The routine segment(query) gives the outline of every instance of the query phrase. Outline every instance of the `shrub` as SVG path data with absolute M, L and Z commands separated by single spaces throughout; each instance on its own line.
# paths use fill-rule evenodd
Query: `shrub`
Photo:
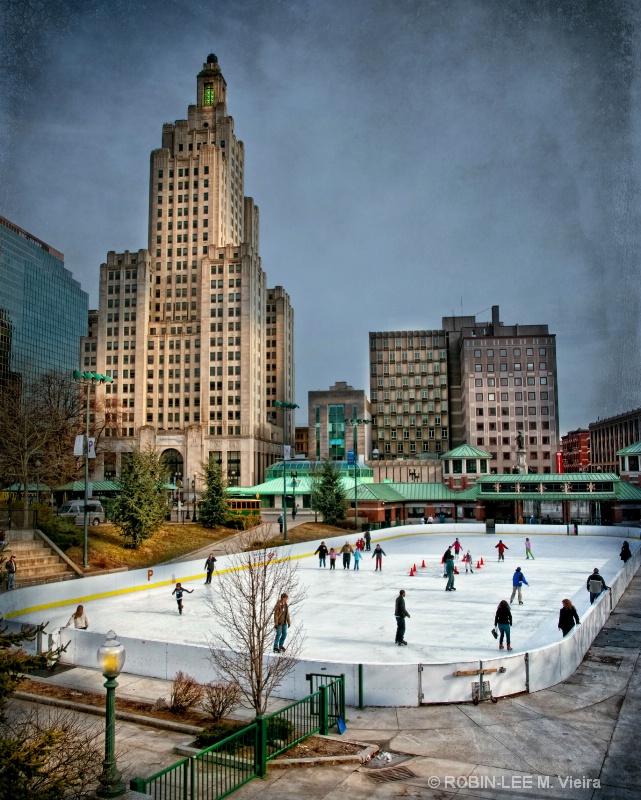
M 285 718 L 283 717 L 272 717 L 267 723 L 267 738 L 270 743 L 276 740 L 288 741 L 294 731 L 294 725 Z
M 203 687 L 196 680 L 180 671 L 176 675 L 172 683 L 172 687 L 170 697 L 170 710 L 175 713 L 184 713 L 199 703 L 203 694 Z
M 246 727 L 246 723 L 226 720 L 222 720 L 212 725 L 204 730 L 196 737 L 195 742 L 196 746 L 202 749 L 209 747 L 239 731 Z M 228 752 L 233 753 L 237 747 L 241 745 L 241 741 L 236 741 L 229 744 L 225 749 Z
M 203 706 L 208 715 L 212 718 L 213 722 L 217 722 L 233 710 L 238 705 L 241 695 L 239 687 L 235 684 L 231 682 L 227 682 L 219 683 L 211 682 L 203 687 L 204 695 Z
M 84 533 L 82 529 L 75 526 L 73 519 L 55 517 L 51 516 L 49 520 L 39 521 L 38 528 L 55 544 L 63 551 L 75 546 L 79 546 L 83 543 Z

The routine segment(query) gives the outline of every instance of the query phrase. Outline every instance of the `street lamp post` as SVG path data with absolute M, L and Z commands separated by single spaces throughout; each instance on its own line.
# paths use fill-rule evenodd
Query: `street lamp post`
M 298 476 L 298 472 L 290 471 L 290 474 L 292 482 L 292 495 L 293 499 L 292 514 L 292 519 L 295 520 L 297 512 L 295 497 L 295 493 Z
M 192 518 L 194 523 L 197 522 L 197 514 L 196 491 L 195 489 L 196 485 L 196 479 L 194 475 L 191 482 L 192 490 L 192 499 L 193 507 Z
M 107 679 L 104 685 L 107 691 L 106 700 L 105 757 L 103 764 L 103 769 L 99 779 L 100 786 L 96 793 L 99 798 L 112 798 L 122 796 L 127 790 L 116 767 L 115 744 L 115 690 L 118 685 L 116 679 L 124 666 L 126 655 L 124 646 L 117 641 L 115 632 L 111 629 L 106 636 L 106 640 L 97 651 L 97 660 L 104 677 Z
M 299 407 L 297 404 L 285 401 L 275 400 L 274 407 L 283 408 L 283 527 L 284 541 L 287 542 L 287 489 L 286 484 L 287 462 L 287 449 L 289 446 L 285 444 L 285 410 L 291 411 Z
M 344 424 L 349 425 L 350 423 L 353 427 L 353 441 L 354 463 L 354 496 L 355 518 L 355 529 L 358 530 L 358 513 L 357 490 L 357 474 L 358 462 L 357 439 L 357 431 L 359 426 L 364 425 L 371 424 L 372 420 L 368 419 L 355 418 L 353 419 L 346 419 Z
M 88 508 L 89 460 L 90 407 L 90 389 L 92 385 L 107 383 L 113 383 L 113 379 L 109 376 L 87 371 L 83 372 L 76 370 L 73 373 L 73 379 L 78 383 L 86 386 L 86 400 L 85 431 L 83 451 L 84 451 L 84 502 L 83 525 L 84 534 L 83 545 L 83 564 L 84 568 L 89 568 L 88 553 Z

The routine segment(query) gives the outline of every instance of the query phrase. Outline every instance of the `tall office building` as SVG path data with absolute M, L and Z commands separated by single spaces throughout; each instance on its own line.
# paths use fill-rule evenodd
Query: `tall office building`
M 215 56 L 210 55 L 197 77 L 195 105 L 189 105 L 187 119 L 163 125 L 161 147 L 150 154 L 148 249 L 136 252 L 110 253 L 101 268 L 97 351 L 98 371 L 112 376 L 114 383 L 99 388 L 106 414 L 104 440 L 106 469 L 119 473 L 122 454 L 137 448 L 155 447 L 162 453 L 172 477 L 181 479 L 184 487 L 200 489 L 201 463 L 211 459 L 220 465 L 229 485 L 261 483 L 267 466 L 282 454 L 283 418 L 274 415 L 273 400 L 294 397 L 293 342 L 293 311 L 283 287 L 268 289 L 259 254 L 259 208 L 244 193 L 244 144 L 235 137 L 233 120 L 226 112 L 226 84 Z
M 466 442 L 491 454 L 490 471 L 499 474 L 515 472 L 517 467 L 517 438 L 521 433 L 528 471 L 539 473 L 556 472 L 555 456 L 559 446 L 558 400 L 555 335 L 550 333 L 547 325 L 504 325 L 500 320 L 498 306 L 493 306 L 491 321 L 479 322 L 472 316 L 445 317 L 442 321 L 448 344 L 451 433 L 452 448 Z
M 550 333 L 547 325 L 504 325 L 500 320 L 498 306 L 493 306 L 491 322 L 477 322 L 474 316 L 445 317 L 440 330 L 382 332 L 370 333 L 370 389 L 373 411 L 373 444 L 378 447 L 381 459 L 415 458 L 423 454 L 441 453 L 466 442 L 491 454 L 490 472 L 511 474 L 517 467 L 517 436 L 522 435 L 527 467 L 534 472 L 547 473 L 555 470 L 555 455 L 559 445 L 558 403 L 555 335 Z
M 63 254 L 6 219 L 0 216 L 0 388 L 16 381 L 29 382 L 48 372 L 71 373 L 78 365 L 78 341 L 87 331 L 88 295 L 65 267 Z
M 372 408 L 372 445 L 379 450 L 379 459 L 415 458 L 421 454 L 445 453 L 449 448 L 448 371 L 446 337 L 442 330 L 422 330 L 418 331 L 370 332 L 370 393 Z

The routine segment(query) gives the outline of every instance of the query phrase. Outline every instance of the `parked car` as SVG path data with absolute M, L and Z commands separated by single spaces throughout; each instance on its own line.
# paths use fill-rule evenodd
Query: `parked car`
M 69 518 L 73 518 L 75 524 L 79 526 L 84 525 L 84 500 L 73 500 L 65 503 L 58 509 L 58 516 Z M 87 505 L 88 524 L 95 526 L 105 521 L 105 513 L 102 504 L 96 500 L 88 500 Z

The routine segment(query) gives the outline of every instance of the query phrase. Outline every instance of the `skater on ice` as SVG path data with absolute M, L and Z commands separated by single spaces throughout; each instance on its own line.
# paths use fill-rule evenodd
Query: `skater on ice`
M 212 574 L 215 568 L 215 564 L 217 560 L 212 551 L 209 555 L 205 563 L 204 567 L 206 571 L 206 579 L 205 584 L 211 584 Z
M 559 614 L 558 628 L 562 631 L 564 637 L 577 625 L 581 625 L 580 620 L 576 609 L 569 599 L 562 599 L 562 609 L 561 607 Z
M 529 538 L 526 538 L 525 543 L 526 555 L 526 559 L 530 559 L 531 557 L 534 561 L 534 557 L 531 550 L 531 544 Z
M 288 597 L 287 593 L 283 593 L 274 610 L 274 623 L 276 634 L 273 649 L 273 653 L 284 653 L 285 649 L 284 644 L 287 634 L 288 627 L 291 623 L 287 601 Z
M 586 585 L 587 590 L 590 592 L 590 603 L 593 604 L 598 597 L 608 588 L 604 579 L 599 573 L 598 568 L 594 568 L 593 573 L 588 577 Z
M 445 591 L 456 591 L 456 588 L 454 586 L 454 579 L 455 571 L 454 560 L 450 552 L 449 557 L 445 562 L 445 566 L 446 574 L 448 579 Z
M 473 573 L 473 560 L 469 549 L 466 554 L 462 557 L 465 564 L 465 571 L 467 574 L 469 568 L 470 573 Z
M 455 557 L 458 561 L 460 552 L 463 548 L 463 547 L 458 538 L 457 539 L 456 537 L 455 542 L 449 547 L 454 549 Z
M 380 544 L 377 544 L 371 557 L 376 559 L 375 564 L 375 571 L 382 571 L 382 557 L 387 555 L 382 548 Z
M 496 610 L 494 624 L 498 629 L 500 633 L 499 645 L 499 649 L 504 649 L 503 641 L 505 636 L 508 651 L 512 651 L 510 634 L 512 622 L 512 617 L 510 607 L 506 600 L 501 600 Z
M 182 600 L 184 592 L 193 593 L 194 590 L 189 590 L 183 587 L 179 581 L 174 589 L 171 594 L 176 596 L 177 603 L 179 614 L 182 615 L 183 611 L 183 604 Z
M 319 558 L 319 568 L 326 568 L 326 559 L 328 552 L 327 548 L 323 540 L 316 550 L 314 554 L 318 554 Z
M 394 612 L 397 624 L 395 643 L 399 646 L 406 646 L 407 644 L 404 638 L 406 626 L 405 619 L 410 617 L 410 614 L 407 612 L 405 604 L 405 591 L 401 589 L 395 603 L 395 612 Z
M 496 547 L 494 548 L 498 549 L 498 561 L 504 561 L 504 554 L 505 550 L 510 549 L 501 541 L 503 540 L 499 540 L 498 544 L 494 546 Z

